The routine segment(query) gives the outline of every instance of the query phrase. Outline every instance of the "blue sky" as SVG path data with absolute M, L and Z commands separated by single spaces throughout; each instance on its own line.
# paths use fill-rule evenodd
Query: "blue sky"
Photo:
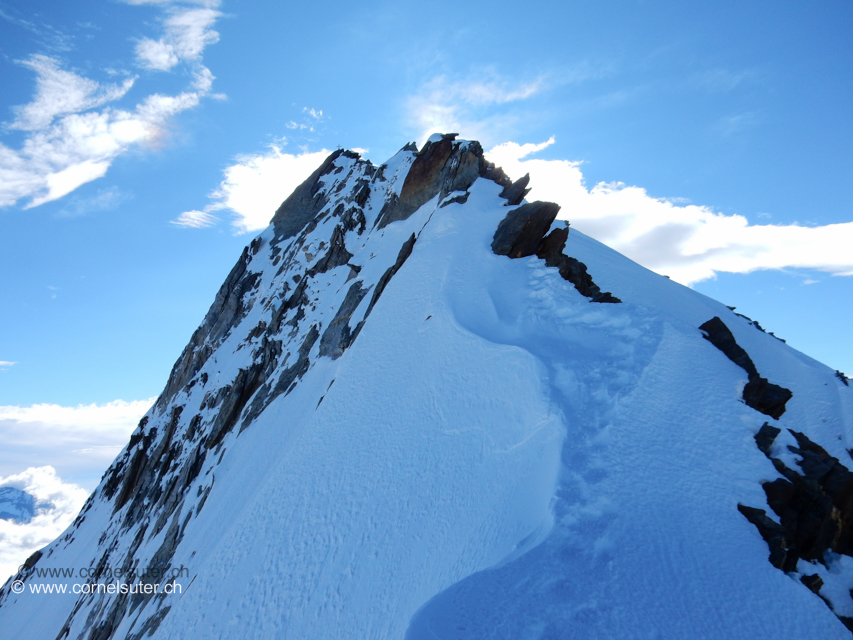
M 557 199 L 571 223 L 644 264 L 729 304 L 830 367 L 853 373 L 853 342 L 848 338 L 853 301 L 853 214 L 849 193 L 853 163 L 853 5 L 849 1 L 692 3 L 667 1 L 460 2 L 280 3 L 227 0 L 0 1 L 0 265 L 0 436 L 8 445 L 0 476 L 51 463 L 62 477 L 91 489 L 150 398 L 160 393 L 173 364 L 242 249 L 293 187 L 337 146 L 360 149 L 378 165 L 411 140 L 422 142 L 433 131 L 454 131 L 481 142 L 513 175 L 530 170 L 534 197 Z

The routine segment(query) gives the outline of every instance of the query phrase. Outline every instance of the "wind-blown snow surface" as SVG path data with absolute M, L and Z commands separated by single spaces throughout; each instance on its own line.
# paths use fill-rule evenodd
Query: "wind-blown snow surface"
M 723 319 L 764 376 L 794 392 L 783 417 L 770 423 L 803 432 L 843 461 L 853 439 L 853 393 L 829 369 L 762 332 L 713 300 L 652 273 L 574 230 L 565 251 L 586 264 L 597 285 L 622 299 L 622 304 L 593 304 L 537 257 L 512 260 L 489 249 L 496 228 L 507 212 L 499 185 L 480 177 L 470 186 L 467 202 L 439 207 L 439 194 L 406 219 L 373 228 L 388 193 L 398 193 L 413 154 L 402 150 L 386 167 L 387 192 L 375 192 L 363 207 L 367 232 L 348 231 L 345 244 L 366 287 L 379 281 L 411 234 L 418 236 L 412 253 L 388 284 L 357 337 L 338 359 L 318 355 L 319 339 L 311 347 L 309 367 L 291 393 L 279 395 L 240 433 L 240 422 L 207 457 L 171 522 L 183 528 L 169 565 L 189 569 L 180 594 L 148 599 L 121 619 L 111 637 L 124 638 L 150 630 L 155 638 L 442 638 L 684 638 L 813 639 L 848 638 L 850 634 L 817 595 L 769 564 L 767 544 L 737 509 L 737 503 L 768 509 L 760 482 L 779 476 L 752 438 L 767 418 L 741 402 L 746 373 L 703 338 L 698 326 L 716 315 Z M 207 390 L 219 388 L 252 362 L 251 328 L 271 320 L 272 308 L 262 303 L 313 260 L 337 220 L 332 216 L 300 241 L 301 261 L 281 275 L 273 264 L 274 227 L 265 230 L 248 269 L 260 274 L 253 306 L 203 365 Z M 0 596 L 0 625 L 6 638 L 54 638 L 67 623 L 68 638 L 95 637 L 92 621 L 107 617 L 104 597 L 10 592 L 8 582 Z M 114 559 L 130 549 L 143 521 L 126 530 L 119 524 L 127 510 L 105 496 L 106 478 L 79 522 L 46 550 L 37 567 L 90 567 L 109 548 Z M 341 265 L 315 277 L 301 326 L 328 326 L 352 284 L 350 267 Z M 183 405 L 182 426 L 196 413 L 212 420 L 216 411 L 199 408 L 206 393 L 201 383 L 179 391 L 171 405 Z M 135 556 L 142 567 L 153 561 L 172 524 L 151 535 L 157 511 Z M 352 313 L 352 328 L 367 312 L 369 293 Z M 169 411 L 155 405 L 150 420 L 165 425 Z M 336 161 L 346 176 L 357 161 L 343 156 Z M 30 577 L 25 584 L 84 581 Z M 160 610 L 159 624 L 142 625 Z M 330 192 L 336 174 L 324 179 Z

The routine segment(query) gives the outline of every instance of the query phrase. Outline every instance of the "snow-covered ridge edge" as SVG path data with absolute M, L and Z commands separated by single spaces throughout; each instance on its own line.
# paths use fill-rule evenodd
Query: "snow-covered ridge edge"
M 251 241 L 220 290 L 202 324 L 179 359 L 161 396 L 110 469 L 72 527 L 57 541 L 30 559 L 15 579 L 38 582 L 37 571 L 70 563 L 93 568 L 93 575 L 116 569 L 148 570 L 136 582 L 153 584 L 190 564 L 208 527 L 222 533 L 212 519 L 233 516 L 237 530 L 246 515 L 233 501 L 223 513 L 221 493 L 235 493 L 228 464 L 262 427 L 270 431 L 270 416 L 297 423 L 305 417 L 291 410 L 325 411 L 344 380 L 337 370 L 370 338 L 371 319 L 389 310 L 383 292 L 428 257 L 442 226 L 478 211 L 489 224 L 465 225 L 466 232 L 477 231 L 477 244 L 467 265 L 490 269 L 477 275 L 476 287 L 491 287 L 492 301 L 510 318 L 520 303 L 531 313 L 523 318 L 533 335 L 514 335 L 511 321 L 506 326 L 486 326 L 479 318 L 463 317 L 473 309 L 488 312 L 488 306 L 452 300 L 453 321 L 485 342 L 516 346 L 534 356 L 549 379 L 568 434 L 562 454 L 575 466 L 565 465 L 554 493 L 553 522 L 546 521 L 495 569 L 497 573 L 520 559 L 525 582 L 537 574 L 549 578 L 534 586 L 540 590 L 555 588 L 553 601 L 531 588 L 527 608 L 511 599 L 499 617 L 520 621 L 534 612 L 550 624 L 564 615 L 558 606 L 589 606 L 586 596 L 601 602 L 619 602 L 618 592 L 608 592 L 607 571 L 598 573 L 600 558 L 606 558 L 607 535 L 577 540 L 578 531 L 606 531 L 608 518 L 616 517 L 595 501 L 606 502 L 606 482 L 618 485 L 626 458 L 605 456 L 609 431 L 630 436 L 641 412 L 644 392 L 660 401 L 662 379 L 692 412 L 704 402 L 726 408 L 720 414 L 729 424 L 705 421 L 692 425 L 738 446 L 736 439 L 752 430 L 759 448 L 746 443 L 768 465 L 791 472 L 810 452 L 825 462 L 846 455 L 829 430 L 802 409 L 812 389 L 781 367 L 782 360 L 808 360 L 756 331 L 723 306 L 630 264 L 618 278 L 617 257 L 589 250 L 595 242 L 575 234 L 572 257 L 564 255 L 568 230 L 549 203 L 525 203 L 527 178 L 512 182 L 483 158 L 479 144 L 435 135 L 419 153 L 411 144 L 379 168 L 348 151 L 337 151 L 281 205 L 268 229 Z M 187 624 L 187 615 L 168 614 L 180 595 L 114 592 L 67 597 L 40 612 L 44 633 L 28 628 L 19 637 L 140 638 L 152 633 L 175 638 L 175 626 Z M 850 573 L 843 563 L 829 558 L 825 567 L 809 556 L 789 576 L 812 578 L 805 586 L 786 580 L 815 600 L 815 573 L 824 576 L 829 584 L 820 594 L 834 601 L 834 611 L 843 617 L 847 595 L 838 588 Z M 784 418 L 739 402 L 744 371 L 751 382 L 758 372 L 795 393 Z M 698 358 L 703 368 L 720 370 L 694 403 L 694 391 L 680 376 L 658 378 L 665 373 L 669 350 Z M 755 375 L 729 355 L 727 359 L 703 340 L 700 329 L 711 317 L 721 316 L 752 362 Z M 562 563 L 604 545 L 605 552 L 586 566 L 589 584 L 570 592 L 576 603 L 559 589 L 571 571 Z M 740 544 L 759 533 L 736 511 L 740 500 L 758 508 L 762 499 L 742 489 L 727 494 L 722 516 L 735 515 Z M 185 586 L 221 603 L 226 587 L 215 584 L 219 574 L 206 564 Z M 807 362 L 815 370 L 810 385 L 832 385 L 847 393 L 846 381 Z M 766 472 L 737 449 L 739 469 L 757 481 Z M 753 408 L 774 420 L 773 425 L 796 429 L 775 434 L 762 426 Z M 691 495 L 678 504 L 696 515 L 709 507 Z M 8 583 L 0 594 L 0 608 L 16 605 Z M 818 450 L 793 438 L 800 432 L 827 448 Z M 638 456 L 657 433 L 639 433 Z M 588 273 L 584 262 L 592 266 L 597 280 L 620 298 L 600 290 Z M 773 525 L 756 518 L 749 521 L 773 533 Z M 370 616 L 350 601 L 348 614 Z M 667 418 L 650 409 L 653 426 Z M 685 440 L 684 459 L 692 455 L 693 443 Z M 275 590 L 287 590 L 282 573 Z
M 169 574 L 175 550 L 204 507 L 231 442 L 278 397 L 288 395 L 319 358 L 337 359 L 353 344 L 385 288 L 410 255 L 423 228 L 444 206 L 466 203 L 471 185 L 479 178 L 496 182 L 510 210 L 492 248 L 513 258 L 538 254 L 593 301 L 619 302 L 597 288 L 581 263 L 562 254 L 568 228 L 558 224 L 547 239 L 542 238 L 552 226 L 558 207 L 549 203 L 524 203 L 529 176 L 513 181 L 484 157 L 480 143 L 456 140 L 456 134 L 433 135 L 420 151 L 411 143 L 378 168 L 353 151 L 337 150 L 277 209 L 269 227 L 250 242 L 225 280 L 204 319 L 177 360 L 164 389 L 68 530 L 52 544 L 33 555 L 0 592 L 0 606 L 9 605 L 11 581 L 28 581 L 57 554 L 77 542 L 78 555 L 94 576 L 145 570 L 140 583 L 156 583 Z M 58 637 L 141 637 L 157 628 L 169 611 L 168 598 L 164 593 L 88 594 L 76 597 Z M 97 540 L 83 541 L 85 522 L 101 533 Z

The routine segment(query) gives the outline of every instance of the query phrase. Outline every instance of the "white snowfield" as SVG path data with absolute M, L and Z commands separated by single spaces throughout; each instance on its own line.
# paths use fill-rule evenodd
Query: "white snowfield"
M 99 636 L 117 596 L 72 594 L 80 579 L 28 576 L 21 594 L 11 592 L 12 578 L 0 593 L 0 635 L 6 639 L 58 638 L 261 639 L 545 639 L 826 640 L 851 636 L 830 608 L 798 580 L 769 564 L 767 542 L 736 508 L 739 503 L 770 511 L 760 482 L 781 477 L 753 440 L 764 421 L 782 428 L 775 451 L 795 442 L 786 429 L 801 431 L 849 467 L 853 433 L 853 392 L 828 368 L 759 330 L 716 301 L 654 274 L 572 228 L 565 253 L 585 263 L 597 285 L 621 299 L 622 304 L 594 304 L 536 256 L 511 260 L 490 250 L 496 228 L 509 211 L 496 183 L 479 177 L 470 188 L 467 202 L 439 207 L 438 195 L 408 218 L 379 229 L 373 225 L 389 193 L 398 193 L 414 154 L 402 150 L 386 167 L 387 191 L 375 189 L 364 207 L 367 231 L 350 230 L 344 240 L 365 286 L 376 284 L 413 232 L 417 238 L 412 253 L 388 284 L 352 345 L 337 359 L 318 355 L 319 339 L 309 353 L 310 366 L 291 393 L 278 395 L 241 433 L 240 421 L 206 457 L 182 504 L 155 535 L 160 506 L 128 530 L 121 527 L 128 505 L 115 509 L 101 483 L 84 518 L 45 550 L 37 569 L 94 567 L 108 550 L 113 567 L 128 553 L 148 567 L 173 526 L 183 530 L 168 566 L 188 569 L 179 592 L 127 605 L 109 636 Z M 169 406 L 183 405 L 179 432 L 196 413 L 212 420 L 217 409 L 199 409 L 207 392 L 229 383 L 251 363 L 258 340 L 248 335 L 263 320 L 268 324 L 283 284 L 315 261 L 338 219 L 331 217 L 302 239 L 297 259 L 282 274 L 272 261 L 273 226 L 264 231 L 248 270 L 261 275 L 248 312 L 201 368 L 210 381 L 180 391 Z M 748 375 L 702 336 L 699 325 L 720 316 L 765 378 L 794 392 L 783 416 L 776 421 L 744 405 L 741 396 Z M 350 267 L 343 265 L 316 276 L 307 292 L 310 302 L 283 368 L 292 364 L 307 326 L 328 326 L 352 284 Z M 839 614 L 851 616 L 843 597 L 853 585 L 851 558 L 837 556 L 827 569 L 801 562 L 801 574 L 821 574 Z M 324 177 L 325 183 L 362 176 L 355 160 L 342 156 L 335 161 L 344 171 Z M 169 422 L 169 410 L 153 408 L 146 431 Z M 67 584 L 67 594 L 32 593 L 38 584 Z M 370 293 L 351 314 L 351 328 L 366 314 Z M 186 465 L 193 449 L 185 445 L 173 465 Z

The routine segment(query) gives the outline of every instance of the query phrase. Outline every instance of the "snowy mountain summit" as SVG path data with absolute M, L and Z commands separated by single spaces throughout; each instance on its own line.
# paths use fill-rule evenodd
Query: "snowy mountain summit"
M 485 158 L 480 144 L 434 135 L 421 150 L 410 144 L 379 168 L 350 151 L 336 151 L 277 209 L 269 227 L 247 246 L 175 365 L 166 387 L 68 531 L 33 557 L 0 590 L 0 627 L 4 638 L 105 640 L 111 638 L 473 639 L 473 638 L 849 639 L 853 624 L 853 458 L 853 392 L 846 378 L 800 353 L 719 303 L 649 271 L 557 220 L 558 205 L 526 201 L 528 177 L 513 181 Z

